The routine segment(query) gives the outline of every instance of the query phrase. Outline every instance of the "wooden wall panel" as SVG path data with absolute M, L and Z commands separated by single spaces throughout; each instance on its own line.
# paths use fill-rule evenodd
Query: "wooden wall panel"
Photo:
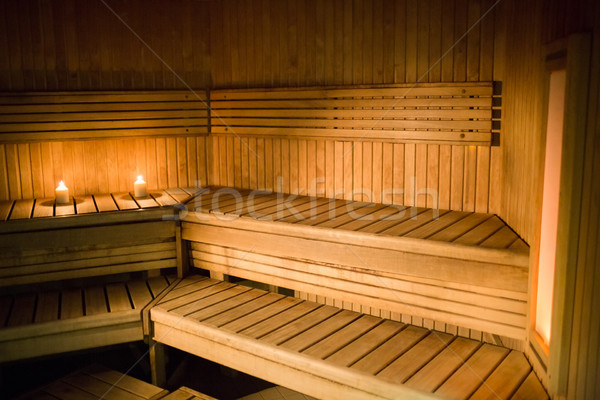
M 60 180 L 64 180 L 73 195 L 116 192 L 129 192 L 133 190 L 133 183 L 139 173 L 143 175 L 150 190 L 162 189 L 172 187 L 188 187 L 207 184 L 207 169 L 204 155 L 207 137 L 182 137 L 180 138 L 148 138 L 78 141 L 61 141 L 53 142 L 8 144 L 0 145 L 0 162 L 7 166 L 0 173 L 0 200 L 11 199 L 54 197 L 54 191 Z
M 292 0 L 224 1 L 210 3 L 211 25 L 211 73 L 213 88 L 288 87 L 322 85 L 432 82 L 489 81 L 496 78 L 493 68 L 502 61 L 494 49 L 502 46 L 495 34 L 503 26 L 495 24 L 501 17 L 495 3 L 487 0 L 451 1 L 432 0 L 421 2 L 379 0 L 375 1 L 358 0 L 352 1 L 325 0 L 317 2 Z M 253 185 L 254 180 L 234 179 L 234 185 L 249 188 L 276 189 L 277 177 L 281 177 L 284 191 L 295 193 L 305 193 L 367 201 L 382 201 L 432 207 L 438 202 L 441 208 L 499 213 L 502 171 L 499 165 L 501 148 L 380 143 L 363 140 L 357 141 L 269 139 L 273 144 L 257 150 L 251 147 L 252 139 L 245 136 L 230 136 L 243 155 L 251 158 L 238 161 L 236 154 L 226 153 L 222 138 L 212 138 L 220 144 L 215 147 L 216 169 L 211 175 L 213 184 L 231 185 L 223 171 L 228 169 L 234 177 L 244 178 L 245 170 L 254 175 L 254 163 L 272 165 L 264 185 Z M 427 189 L 435 195 L 426 196 Z M 252 7 L 241 6 L 252 2 Z
M 106 2 L 81 2 L 73 0 L 27 0 L 0 3 L 0 91 L 145 90 L 208 88 L 210 78 L 210 61 L 209 54 L 210 30 L 208 4 L 204 2 L 175 0 L 167 7 L 160 1 L 131 2 L 122 0 Z M 206 139 L 202 137 L 153 138 L 76 141 L 60 141 L 19 144 L 8 143 L 0 146 L 0 199 L 52 196 L 58 180 L 63 179 L 76 194 L 131 190 L 133 175 L 143 172 L 151 188 L 194 185 L 197 180 L 207 183 Z
M 273 138 L 259 139 L 242 136 L 220 135 L 212 138 L 214 145 L 213 155 L 218 162 L 213 163 L 212 184 L 253 189 L 277 190 L 279 182 L 285 192 L 340 198 L 431 207 L 437 204 L 442 208 L 471 211 L 488 212 L 490 201 L 488 194 L 490 154 L 490 147 L 413 144 L 397 144 L 381 142 L 362 142 Z M 453 162 L 448 156 L 449 152 L 459 156 Z M 269 145 L 260 144 L 264 139 Z M 229 145 L 237 151 L 230 151 Z M 265 169 L 265 165 L 274 166 Z M 451 197 L 446 193 L 451 190 Z M 482 182 L 483 187 L 476 185 Z M 484 152 L 487 157 L 480 156 Z

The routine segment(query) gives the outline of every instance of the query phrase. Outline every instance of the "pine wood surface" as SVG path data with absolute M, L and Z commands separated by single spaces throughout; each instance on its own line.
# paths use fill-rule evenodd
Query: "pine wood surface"
M 418 393 L 433 392 L 449 398 L 479 398 L 485 391 L 500 398 L 510 398 L 514 393 L 531 398 L 547 398 L 522 353 L 464 338 L 316 303 L 287 297 L 273 293 L 192 275 L 184 279 L 152 308 L 150 317 L 155 326 L 155 340 L 236 368 L 240 365 L 231 354 L 240 354 L 252 367 L 245 366 L 246 372 L 313 396 L 323 396 L 324 388 L 315 386 L 319 380 L 315 375 L 324 367 L 329 373 L 326 378 L 341 385 L 352 399 L 359 393 L 367 398 L 390 398 L 409 387 Z M 285 367 L 291 367 L 302 372 L 302 379 L 294 380 Z M 343 385 L 350 375 L 355 377 L 353 389 Z M 275 370 L 264 358 L 271 360 L 281 367 Z M 225 350 L 220 344 L 226 344 L 231 351 Z M 387 395 L 380 392 L 388 389 Z
M 518 246 L 508 243 L 507 233 L 512 231 L 500 219 L 493 215 L 338 200 L 262 192 L 236 191 L 231 188 L 204 188 L 193 201 L 187 203 L 188 213 L 183 222 L 183 238 L 191 241 L 192 266 L 216 273 L 232 275 L 292 289 L 300 293 L 318 294 L 329 304 L 361 305 L 370 307 L 377 316 L 391 312 L 411 316 L 416 323 L 418 317 L 428 319 L 432 328 L 433 322 L 463 327 L 476 331 L 490 333 L 520 340 L 525 339 L 526 317 L 528 248 L 524 242 Z M 513 233 L 514 242 L 523 242 Z
M 195 198 L 187 204 L 188 211 L 224 216 L 224 219 L 235 219 L 242 217 L 264 221 L 284 221 L 291 224 L 369 233 L 432 240 L 488 248 L 509 250 L 519 254 L 528 254 L 527 246 L 522 239 L 496 216 L 490 214 L 407 207 L 396 205 L 318 198 L 309 196 L 244 190 L 240 189 L 212 187 L 199 190 Z
M 50 291 L 43 291 L 2 296 L 0 300 L 0 358 L 3 362 L 127 342 L 143 339 L 142 320 L 142 309 L 162 292 L 176 278 L 169 276 L 160 276 L 143 280 L 133 280 L 126 282 Z
M 45 399 L 50 400 L 87 399 L 110 398 L 124 400 L 155 400 L 166 397 L 169 391 L 97 364 L 93 364 L 57 380 L 41 388 L 18 397 L 19 400 L 30 400 Z
M 54 198 L 29 199 L 0 202 L 0 222 L 27 219 L 100 213 L 110 211 L 120 211 L 148 209 L 167 206 L 186 202 L 193 198 L 199 189 L 195 188 L 182 189 L 176 188 L 159 191 L 148 190 L 148 196 L 141 198 L 134 197 L 133 192 L 101 194 L 95 194 L 84 196 L 71 196 L 70 203 L 65 205 L 56 203 Z
M 490 144 L 492 127 L 492 83 L 478 83 L 474 84 L 415 84 L 392 88 L 388 87 L 321 88 L 288 90 L 282 89 L 265 91 L 249 90 L 237 91 L 231 90 L 211 91 L 211 133 L 218 134 L 249 135 L 276 137 L 334 137 L 339 140 L 349 138 L 374 140 L 386 139 L 392 142 L 412 142 L 483 145 Z

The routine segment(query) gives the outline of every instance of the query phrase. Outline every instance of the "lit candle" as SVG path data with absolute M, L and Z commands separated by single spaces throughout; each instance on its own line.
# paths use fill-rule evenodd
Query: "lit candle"
M 66 204 L 70 202 L 69 195 L 69 190 L 65 185 L 63 181 L 61 180 L 58 187 L 56 189 L 55 193 L 56 203 L 59 204 Z
M 137 181 L 135 181 L 134 186 L 134 194 L 136 198 L 146 197 L 147 195 L 147 187 L 146 183 L 141 175 L 137 176 Z

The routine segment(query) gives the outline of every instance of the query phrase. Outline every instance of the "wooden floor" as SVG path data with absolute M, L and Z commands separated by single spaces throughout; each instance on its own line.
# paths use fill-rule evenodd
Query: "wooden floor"
M 507 249 L 517 253 L 528 254 L 529 247 L 514 231 L 495 215 L 489 214 L 381 204 L 293 195 L 262 192 L 253 192 L 228 188 L 209 188 L 200 191 L 194 200 L 188 203 L 188 209 L 228 217 L 242 217 L 265 221 L 274 221 L 325 228 L 344 230 L 390 236 L 432 240 L 486 248 Z
M 49 198 L 0 201 L 0 221 L 6 221 L 41 218 L 46 217 L 88 214 L 125 210 L 135 210 L 168 206 L 189 201 L 196 193 L 198 189 L 194 188 L 188 189 L 175 188 L 162 191 L 152 191 L 146 198 L 134 198 L 131 193 L 98 194 L 72 197 L 70 204 L 56 204 L 54 198 Z
M 405 385 L 416 390 L 436 394 L 443 398 L 543 399 L 547 396 L 524 355 L 520 352 L 469 339 L 341 309 L 234 284 L 191 275 L 182 281 L 151 310 L 151 319 L 155 325 L 155 340 L 186 350 L 197 349 L 199 344 L 186 345 L 211 337 L 217 342 L 229 343 L 230 347 L 246 346 L 258 348 L 256 356 L 261 357 L 266 349 L 274 349 L 271 358 L 279 360 L 293 359 L 299 354 L 314 360 L 307 372 L 316 374 L 322 368 L 329 370 L 333 366 L 341 370 L 357 371 L 375 378 L 383 389 L 388 385 Z M 268 381 L 272 371 L 267 369 L 263 372 L 258 364 L 249 366 L 246 372 Z M 274 382 L 315 397 L 320 397 L 314 385 L 292 387 L 280 382 Z M 222 354 L 223 359 L 235 366 L 237 361 Z M 302 363 L 294 363 L 296 369 L 302 369 Z M 210 346 L 204 352 L 211 353 Z

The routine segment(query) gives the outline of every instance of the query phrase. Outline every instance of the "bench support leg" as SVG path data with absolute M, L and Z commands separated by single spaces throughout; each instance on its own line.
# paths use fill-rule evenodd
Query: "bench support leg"
M 181 235 L 181 224 L 179 221 L 176 227 L 176 240 L 177 272 L 178 278 L 182 278 L 188 275 L 189 271 L 189 256 L 187 246 L 188 245 L 186 241 L 182 240 Z
M 151 373 L 152 383 L 157 386 L 164 388 L 167 382 L 166 365 L 166 346 L 163 344 L 155 341 L 149 338 L 150 351 L 149 352 L 151 369 Z

